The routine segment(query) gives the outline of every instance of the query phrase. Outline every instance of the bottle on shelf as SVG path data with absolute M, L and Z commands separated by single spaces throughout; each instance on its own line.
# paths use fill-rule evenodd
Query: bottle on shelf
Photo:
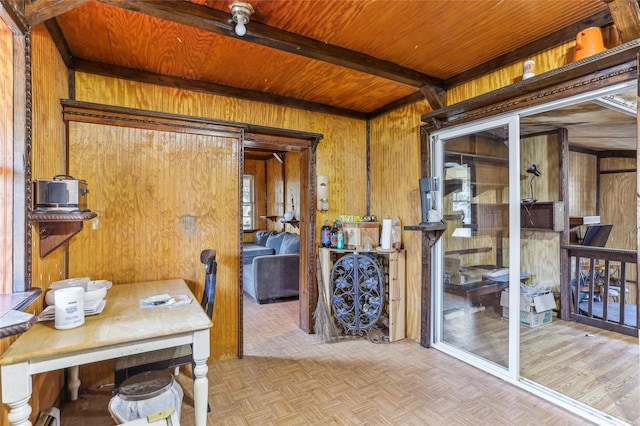
M 324 224 L 321 229 L 321 246 L 324 247 L 330 247 L 331 245 L 331 227 L 329 224 L 328 220 L 325 220 Z
M 333 227 L 331 228 L 330 235 L 330 248 L 337 248 L 337 241 L 338 225 L 338 221 L 335 221 Z
M 337 239 L 336 248 L 341 250 L 344 249 L 344 232 L 342 228 L 339 228 L 337 234 Z

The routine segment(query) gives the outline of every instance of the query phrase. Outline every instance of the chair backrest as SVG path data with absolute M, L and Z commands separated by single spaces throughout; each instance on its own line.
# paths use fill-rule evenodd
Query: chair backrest
M 215 297 L 217 268 L 216 255 L 216 251 L 212 249 L 207 249 L 202 251 L 201 256 L 201 261 L 205 266 L 205 278 L 204 289 L 201 304 L 202 308 L 206 311 L 208 316 L 212 319 Z

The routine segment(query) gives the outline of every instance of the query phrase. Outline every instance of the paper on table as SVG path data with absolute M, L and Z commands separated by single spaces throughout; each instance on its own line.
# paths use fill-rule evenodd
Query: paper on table
M 29 321 L 35 316 L 33 315 L 22 311 L 14 310 L 10 310 L 1 317 L 0 318 L 0 328 L 7 327 L 15 325 L 24 323 Z
M 187 294 L 183 294 L 172 296 L 168 294 L 161 294 L 149 297 L 140 300 L 140 308 L 149 308 L 165 306 L 178 306 L 185 305 L 191 303 L 191 299 Z

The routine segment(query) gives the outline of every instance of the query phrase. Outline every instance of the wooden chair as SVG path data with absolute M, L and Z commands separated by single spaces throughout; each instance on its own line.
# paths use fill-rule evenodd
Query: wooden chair
M 115 376 L 113 393 L 116 393 L 121 383 L 128 378 L 136 374 L 151 370 L 160 370 L 174 368 L 177 376 L 179 367 L 188 364 L 193 364 L 192 355 L 192 349 L 190 344 L 176 347 L 168 348 L 155 351 L 122 357 L 115 360 Z M 200 260 L 205 266 L 205 279 L 203 295 L 201 301 L 201 305 L 209 317 L 212 318 L 215 298 L 217 266 L 216 257 L 216 251 L 212 249 L 207 249 L 201 252 Z

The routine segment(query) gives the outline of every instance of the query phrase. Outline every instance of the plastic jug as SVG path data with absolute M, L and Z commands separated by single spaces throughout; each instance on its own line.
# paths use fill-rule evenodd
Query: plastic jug
M 600 52 L 604 51 L 603 39 L 601 29 L 598 27 L 590 27 L 579 32 L 576 37 L 576 44 L 574 56 L 574 61 L 576 61 L 591 56 Z

